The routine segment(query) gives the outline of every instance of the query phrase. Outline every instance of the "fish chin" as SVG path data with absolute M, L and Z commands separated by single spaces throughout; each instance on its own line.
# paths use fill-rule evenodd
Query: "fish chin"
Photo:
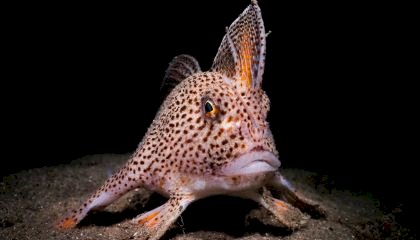
M 276 171 L 280 166 L 280 162 L 276 156 L 272 152 L 266 151 L 252 151 L 242 155 L 232 160 L 227 166 L 222 169 L 222 174 L 226 176 L 250 175 L 254 175 Z

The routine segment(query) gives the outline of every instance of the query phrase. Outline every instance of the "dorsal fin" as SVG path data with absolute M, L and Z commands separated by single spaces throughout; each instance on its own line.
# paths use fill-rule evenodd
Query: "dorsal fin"
M 239 81 L 241 85 L 247 88 L 256 88 L 261 86 L 263 72 L 264 68 L 266 45 L 266 35 L 260 9 L 256 0 L 253 0 L 249 6 L 244 11 L 229 27 L 226 32 L 213 63 L 212 70 L 221 73 L 234 80 Z
M 161 86 L 161 91 L 166 95 L 179 83 L 183 80 L 192 75 L 196 73 L 201 72 L 201 69 L 197 60 L 193 57 L 189 55 L 183 54 L 177 56 L 173 58 L 168 67 Z

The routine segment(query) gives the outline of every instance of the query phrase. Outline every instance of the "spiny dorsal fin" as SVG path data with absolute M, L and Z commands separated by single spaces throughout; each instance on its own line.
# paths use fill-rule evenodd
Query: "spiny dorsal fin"
M 217 71 L 234 80 L 240 81 L 241 85 L 248 88 L 253 87 L 260 87 L 264 70 L 266 45 L 266 36 L 260 8 L 257 4 L 257 1 L 254 0 L 244 11 L 231 25 L 226 32 L 213 63 L 212 71 Z
M 192 75 L 201 71 L 198 61 L 193 57 L 189 55 L 183 54 L 184 55 L 179 55 L 173 58 L 168 67 L 161 86 L 161 91 L 166 95 L 179 83 L 183 80 Z

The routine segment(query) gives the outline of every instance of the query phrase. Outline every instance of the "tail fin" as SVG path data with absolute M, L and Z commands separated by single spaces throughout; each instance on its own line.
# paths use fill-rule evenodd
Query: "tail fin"
M 128 173 L 128 168 L 129 167 L 125 166 L 106 181 L 101 188 L 100 188 L 77 209 L 70 212 L 63 218 L 57 223 L 57 228 L 62 229 L 67 229 L 75 227 L 91 210 L 99 210 L 107 206 L 129 191 L 133 189 L 141 186 L 141 182 L 133 180 Z

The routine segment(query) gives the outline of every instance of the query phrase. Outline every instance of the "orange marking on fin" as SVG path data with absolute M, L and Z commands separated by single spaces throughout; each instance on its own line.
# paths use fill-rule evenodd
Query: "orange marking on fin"
M 59 223 L 58 226 L 59 229 L 68 229 L 72 228 L 76 225 L 76 221 L 72 218 L 67 218 L 69 219 L 66 219 Z
M 146 216 L 138 221 L 139 224 L 150 226 L 154 226 L 157 222 L 157 219 L 154 219 L 159 212 L 159 211 L 151 213 L 147 216 Z
M 287 207 L 284 202 L 279 200 L 275 200 L 275 203 L 277 207 L 283 208 L 287 208 Z
M 239 53 L 240 57 L 240 77 L 242 81 L 244 81 L 246 88 L 250 88 L 252 80 L 252 75 L 251 71 L 252 65 L 252 43 L 249 42 L 249 36 L 245 36 L 247 37 L 243 37 L 243 39 L 240 43 L 241 48 Z M 250 34 L 248 32 L 244 34 Z
M 145 223 L 145 225 L 151 228 L 153 228 L 158 223 L 158 219 L 156 217 L 154 218 L 153 218 L 149 221 Z

